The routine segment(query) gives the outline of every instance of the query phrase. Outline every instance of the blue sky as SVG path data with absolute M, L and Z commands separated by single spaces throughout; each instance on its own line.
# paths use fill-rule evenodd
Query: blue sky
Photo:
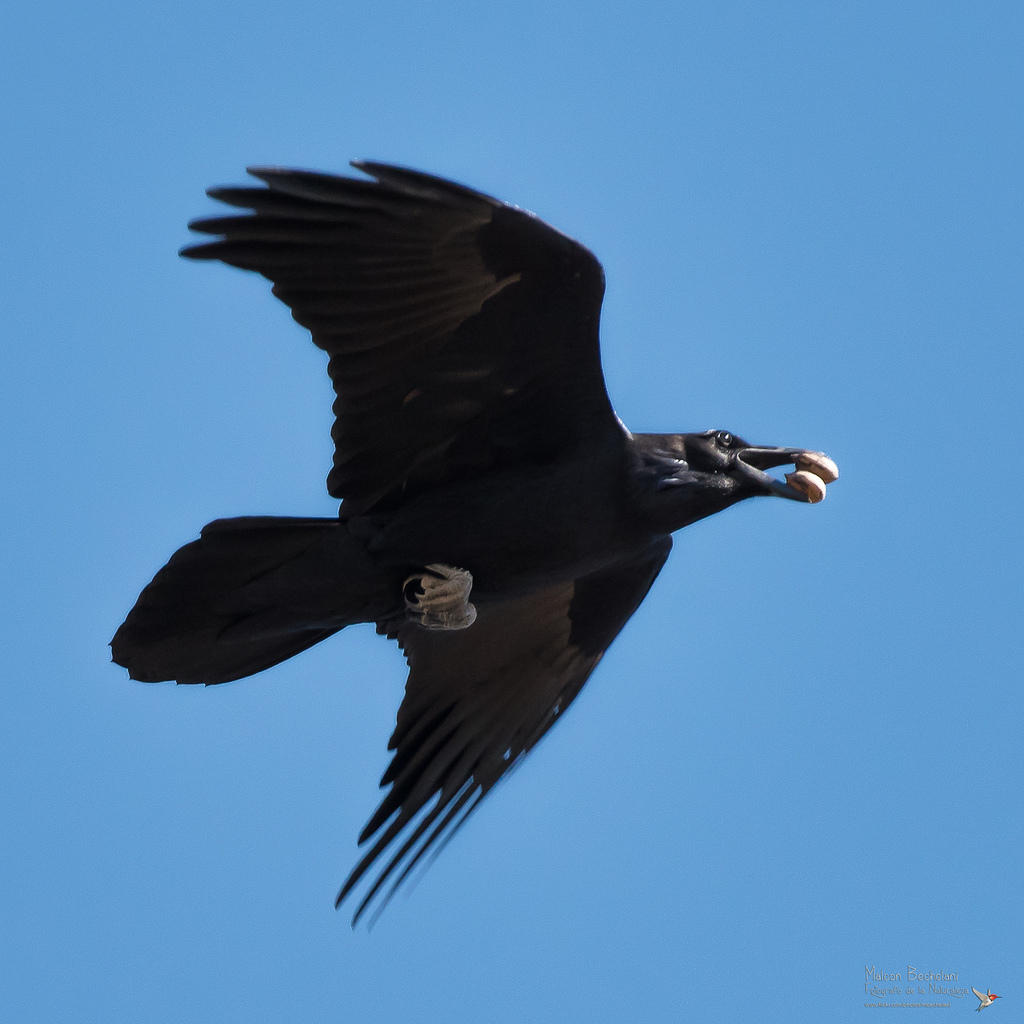
M 1024 1000 L 1021 924 L 1021 608 L 1022 64 L 1024 17 L 1018 3 L 905 3 L 300 3 L 54 4 L 46 0 L 6 14 L 0 125 L 4 172 L 0 448 L 5 687 L 0 725 L 1 1004 L 9 1021 L 390 1021 L 867 1020 L 864 970 L 956 972 L 956 985 L 1005 992 L 991 1019 Z M 564 721 L 476 816 L 407 898 L 397 898 L 370 934 L 331 906 L 377 792 L 405 674 L 398 651 L 363 627 L 252 679 L 207 689 L 130 683 L 105 646 L 150 575 L 210 519 L 245 514 L 329 515 L 330 399 L 323 358 L 256 276 L 177 259 L 188 219 L 212 210 L 203 188 L 242 180 L 245 164 L 274 163 L 340 171 L 351 158 L 384 159 L 452 177 L 532 210 L 589 246 L 605 264 L 604 367 L 613 404 L 634 430 L 729 429 L 755 441 L 823 448 L 843 471 L 821 506 L 755 500 L 682 532 L 667 568 Z

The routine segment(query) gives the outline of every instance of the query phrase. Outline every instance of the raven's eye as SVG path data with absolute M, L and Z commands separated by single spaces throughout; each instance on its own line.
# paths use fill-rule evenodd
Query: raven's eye
M 720 431 L 715 434 L 716 443 L 723 448 L 729 448 L 733 441 L 733 435 L 727 432 Z

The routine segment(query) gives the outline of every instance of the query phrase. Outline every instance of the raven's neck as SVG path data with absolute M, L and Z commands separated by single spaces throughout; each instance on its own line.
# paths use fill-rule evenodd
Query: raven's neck
M 752 495 L 730 474 L 693 470 L 686 462 L 680 435 L 646 435 L 635 435 L 632 442 L 634 487 L 632 504 L 636 515 L 645 528 L 659 534 L 671 533 L 718 512 Z

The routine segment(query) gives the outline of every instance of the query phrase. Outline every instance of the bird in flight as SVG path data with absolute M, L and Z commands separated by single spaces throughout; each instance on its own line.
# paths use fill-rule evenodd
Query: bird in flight
M 980 1005 L 975 1009 L 978 1012 L 991 1005 L 995 999 L 1000 998 L 998 995 L 990 992 L 982 993 L 972 986 L 972 990 L 976 996 L 980 1001 Z
M 604 272 L 591 252 L 528 212 L 438 177 L 378 163 L 355 162 L 365 179 L 277 168 L 249 169 L 262 186 L 214 188 L 208 195 L 245 213 L 195 220 L 190 228 L 213 238 L 183 249 L 182 255 L 259 272 L 326 353 L 334 391 L 334 458 L 326 489 L 341 502 L 337 518 L 248 517 L 216 520 L 176 553 L 145 589 L 111 642 L 113 658 L 136 680 L 215 684 L 251 675 L 290 658 L 353 623 L 369 622 L 402 647 L 410 670 L 389 748 L 394 754 L 380 784 L 388 790 L 358 839 L 369 847 L 338 893 L 339 905 L 375 865 L 352 922 L 373 903 L 380 909 L 417 864 L 439 851 L 488 792 L 526 755 L 574 700 L 601 657 L 644 598 L 670 552 L 673 532 L 752 496 L 777 496 L 804 503 L 820 501 L 839 471 L 827 455 L 804 449 L 750 444 L 724 429 L 680 434 L 633 434 L 618 420 L 605 390 L 598 346 Z M 792 465 L 784 481 L 766 471 Z

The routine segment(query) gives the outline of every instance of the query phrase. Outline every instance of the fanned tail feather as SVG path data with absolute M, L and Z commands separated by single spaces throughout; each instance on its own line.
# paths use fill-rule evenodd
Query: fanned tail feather
M 204 528 L 199 539 L 179 549 L 143 592 L 111 642 L 113 660 L 126 668 L 135 680 L 215 684 L 247 676 L 286 660 L 354 622 L 375 621 L 392 612 L 391 603 L 400 591 L 374 565 L 340 520 L 276 517 L 245 517 L 213 521 Z

